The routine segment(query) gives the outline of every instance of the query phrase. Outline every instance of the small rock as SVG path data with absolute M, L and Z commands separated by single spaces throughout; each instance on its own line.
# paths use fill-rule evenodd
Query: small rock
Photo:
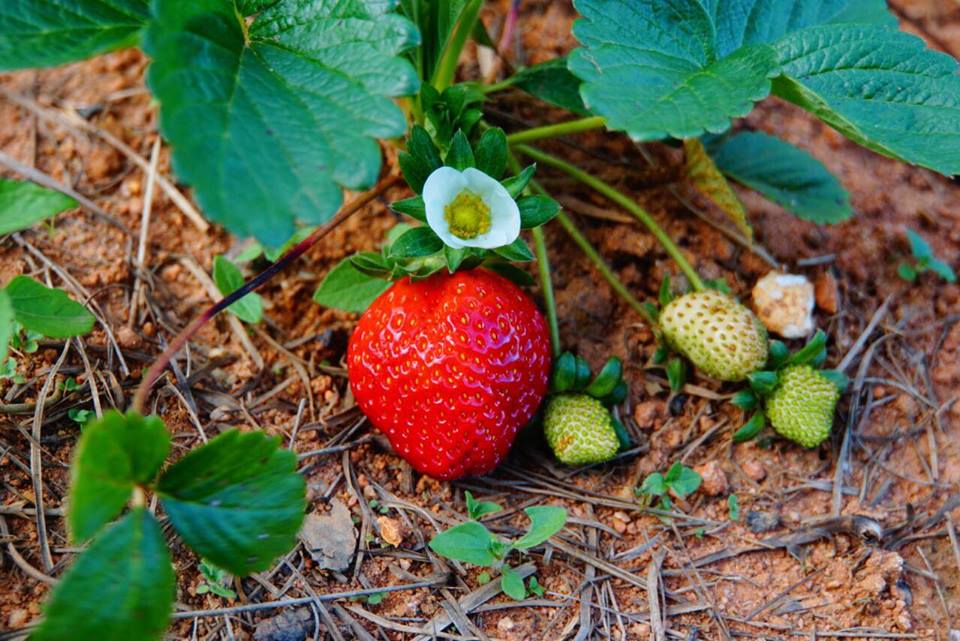
M 501 633 L 505 633 L 510 631 L 514 628 L 516 624 L 514 622 L 509 616 L 505 616 L 499 620 L 497 624 L 497 628 Z
M 743 463 L 742 468 L 745 474 L 755 482 L 761 482 L 766 476 L 767 472 L 761 462 L 755 459 L 751 459 Z
M 399 547 L 402 543 L 404 538 L 402 525 L 395 519 L 385 516 L 378 517 L 378 524 L 381 538 L 388 544 L 395 547 Z
M 348 568 L 353 558 L 357 543 L 357 535 L 349 508 L 338 500 L 332 500 L 330 513 L 321 515 L 314 513 L 307 515 L 302 528 L 298 536 L 320 568 L 342 572 Z
M 756 533 L 763 533 L 771 531 L 778 528 L 781 521 L 779 513 L 771 511 L 751 511 L 746 512 L 746 523 L 751 532 Z
M 19 609 L 15 609 L 10 612 L 8 619 L 8 629 L 13 630 L 21 628 L 26 624 L 29 619 L 29 614 L 27 610 L 21 608 Z
M 141 343 L 140 338 L 130 327 L 124 325 L 117 330 L 116 335 L 117 340 L 121 347 L 129 349 L 138 347 Z
M 663 415 L 663 405 L 662 401 L 654 400 L 647 400 L 635 405 L 633 417 L 635 422 L 640 429 L 647 430 L 652 428 L 656 419 Z
M 828 272 L 822 272 L 817 277 L 814 284 L 814 288 L 816 305 L 825 312 L 829 314 L 836 314 L 839 308 L 839 295 L 837 282 L 833 275 Z
M 313 625 L 313 616 L 309 608 L 302 607 L 290 610 L 283 610 L 279 615 L 262 620 L 257 625 L 253 634 L 255 641 L 304 641 L 311 632 Z
M 805 276 L 771 272 L 756 282 L 752 292 L 754 308 L 760 320 L 768 330 L 785 338 L 799 338 L 809 335 L 815 327 L 812 315 L 814 304 L 814 287 Z
M 728 487 L 728 483 L 726 475 L 720 464 L 715 461 L 711 461 L 696 467 L 695 471 L 699 473 L 702 479 L 701 491 L 708 496 L 719 496 L 727 493 Z

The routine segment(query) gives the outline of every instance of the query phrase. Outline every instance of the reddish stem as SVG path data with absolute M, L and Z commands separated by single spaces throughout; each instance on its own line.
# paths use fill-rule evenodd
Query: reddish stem
M 176 336 L 166 349 L 151 366 L 144 376 L 133 398 L 132 408 L 137 412 L 143 414 L 146 397 L 154 383 L 173 358 L 199 330 L 204 324 L 235 302 L 261 286 L 303 254 L 345 220 L 400 181 L 400 175 L 391 175 L 380 182 L 372 189 L 360 195 L 342 208 L 337 214 L 326 223 L 315 230 L 312 234 L 289 250 L 273 264 L 248 281 L 241 287 L 207 309 Z

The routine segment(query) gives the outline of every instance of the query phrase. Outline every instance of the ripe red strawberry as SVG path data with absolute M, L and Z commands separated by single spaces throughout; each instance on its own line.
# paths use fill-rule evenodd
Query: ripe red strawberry
M 507 455 L 518 430 L 531 419 L 547 391 L 551 360 L 547 324 L 532 300 L 521 289 L 503 277 L 481 268 L 449 274 L 445 270 L 420 281 L 400 280 L 378 298 L 362 316 L 350 340 L 347 356 L 351 388 L 358 404 L 373 425 L 385 434 L 397 452 L 419 471 L 442 481 L 489 472 Z

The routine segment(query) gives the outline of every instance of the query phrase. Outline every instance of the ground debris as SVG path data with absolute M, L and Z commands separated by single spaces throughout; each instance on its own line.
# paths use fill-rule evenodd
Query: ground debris
M 257 641 L 304 641 L 311 632 L 314 620 L 309 608 L 303 607 L 283 610 L 280 614 L 260 621 L 256 626 L 253 637 Z
M 357 535 L 349 508 L 338 500 L 332 500 L 330 513 L 324 514 L 311 513 L 306 516 L 303 527 L 298 536 L 321 569 L 327 569 L 339 572 L 345 571 L 350 565 L 353 559 L 357 544 Z

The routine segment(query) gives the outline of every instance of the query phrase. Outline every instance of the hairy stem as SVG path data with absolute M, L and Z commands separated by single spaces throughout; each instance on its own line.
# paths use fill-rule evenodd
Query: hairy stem
M 482 0 L 470 0 L 463 9 L 453 33 L 448 42 L 434 75 L 433 84 L 437 91 L 441 92 L 452 85 L 460 55 L 468 39 L 473 32 L 483 3 Z
M 336 215 L 305 239 L 290 249 L 274 263 L 247 282 L 241 287 L 207 309 L 180 332 L 146 372 L 133 398 L 132 408 L 143 415 L 147 396 L 154 383 L 173 358 L 199 330 L 204 324 L 242 297 L 260 287 L 302 255 L 339 225 L 352 215 L 401 181 L 401 175 L 392 175 L 385 178 L 372 189 L 360 195 L 342 208 Z
M 598 116 L 592 116 L 575 120 L 533 128 L 514 133 L 507 136 L 508 143 L 513 145 L 543 139 L 578 133 L 605 127 L 605 118 Z
M 561 171 L 598 192 L 630 212 L 651 232 L 668 254 L 676 263 L 694 289 L 699 291 L 704 289 L 704 285 L 699 276 L 670 237 L 650 215 L 632 199 L 604 181 L 561 159 L 528 145 L 516 144 L 513 149 L 535 160 Z
M 547 312 L 547 319 L 550 332 L 551 344 L 554 358 L 560 357 L 562 350 L 555 299 L 551 276 L 551 271 L 544 233 L 541 227 L 537 227 L 532 230 L 539 275 Z

